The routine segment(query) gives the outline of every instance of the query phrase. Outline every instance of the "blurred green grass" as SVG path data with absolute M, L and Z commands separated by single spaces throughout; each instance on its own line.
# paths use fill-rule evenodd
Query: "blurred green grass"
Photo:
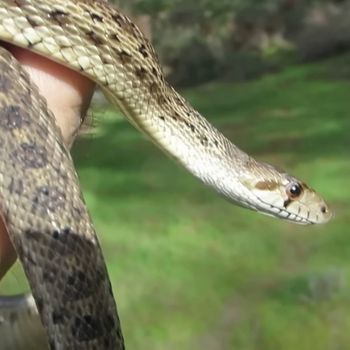
M 96 134 L 79 140 L 73 152 L 85 196 L 101 239 L 120 313 L 128 349 L 173 349 L 306 350 L 347 349 L 350 343 L 350 294 L 349 179 L 350 169 L 349 152 L 350 140 L 349 133 L 350 81 L 346 79 L 349 55 L 322 63 L 292 67 L 281 73 L 253 82 L 237 84 L 212 84 L 184 92 L 185 96 L 212 122 L 239 146 L 259 159 L 286 169 L 309 183 L 323 194 L 335 213 L 334 219 L 325 226 L 299 226 L 266 217 L 231 205 L 199 183 L 165 156 L 125 121 L 116 116 L 111 107 L 95 108 L 94 113 L 99 120 Z M 18 268 L 0 286 L 1 293 L 18 291 L 25 284 Z

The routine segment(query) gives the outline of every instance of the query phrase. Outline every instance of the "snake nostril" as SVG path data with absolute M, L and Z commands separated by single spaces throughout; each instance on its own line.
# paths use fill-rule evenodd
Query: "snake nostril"
M 321 206 L 321 211 L 324 215 L 325 214 L 327 213 L 327 209 L 326 206 Z

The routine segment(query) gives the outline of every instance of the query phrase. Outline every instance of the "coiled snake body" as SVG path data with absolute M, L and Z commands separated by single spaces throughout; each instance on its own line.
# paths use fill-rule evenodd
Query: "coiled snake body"
M 130 122 L 147 135 L 162 149 L 204 182 L 229 199 L 252 209 L 299 223 L 322 223 L 328 221 L 330 214 L 325 202 L 311 189 L 297 179 L 266 164 L 257 162 L 230 142 L 185 101 L 164 79 L 153 48 L 131 21 L 104 1 L 72 0 L 61 1 L 47 0 L 2 0 L 0 11 L 0 39 L 37 52 L 82 73 L 95 81 L 115 105 L 119 106 Z M 81 196 L 75 172 L 68 152 L 63 144 L 52 115 L 46 111 L 45 103 L 15 60 L 2 49 L 0 65 L 2 73 L 0 81 L 0 181 L 1 210 L 5 217 L 11 237 L 29 280 L 38 309 L 52 349 L 123 349 L 123 341 L 116 309 L 105 266 L 95 232 Z M 20 89 L 21 95 L 15 94 Z

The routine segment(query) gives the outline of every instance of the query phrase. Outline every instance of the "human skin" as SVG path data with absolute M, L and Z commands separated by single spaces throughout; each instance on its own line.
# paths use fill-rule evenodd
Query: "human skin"
M 28 72 L 32 80 L 39 88 L 41 95 L 45 97 L 47 101 L 48 107 L 55 115 L 56 121 L 61 130 L 64 141 L 69 148 L 70 148 L 89 106 L 95 85 L 91 80 L 63 66 L 31 52 L 27 50 L 6 44 L 2 45 L 11 52 Z M 6 223 L 0 212 L 0 280 L 16 260 L 16 253 L 13 246 L 10 241 L 6 227 Z

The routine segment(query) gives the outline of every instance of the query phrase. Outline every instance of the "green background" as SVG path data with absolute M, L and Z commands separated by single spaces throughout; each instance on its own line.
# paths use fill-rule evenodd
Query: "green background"
M 261 79 L 239 83 L 212 83 L 182 92 L 208 119 L 244 150 L 262 160 L 286 169 L 318 190 L 330 204 L 334 217 L 330 223 L 322 226 L 299 226 L 263 216 L 232 205 L 198 182 L 164 155 L 124 120 L 109 106 L 94 106 L 93 116 L 96 121 L 96 133 L 79 139 L 74 149 L 74 156 L 85 196 L 101 240 L 118 305 L 128 349 L 165 349 L 314 350 L 347 349 L 350 343 L 350 277 L 349 148 L 349 110 L 350 82 L 343 77 L 350 73 L 348 54 L 321 63 L 290 66 L 280 73 L 268 75 Z M 0 293 L 14 293 L 26 288 L 18 265 L 0 285 Z

